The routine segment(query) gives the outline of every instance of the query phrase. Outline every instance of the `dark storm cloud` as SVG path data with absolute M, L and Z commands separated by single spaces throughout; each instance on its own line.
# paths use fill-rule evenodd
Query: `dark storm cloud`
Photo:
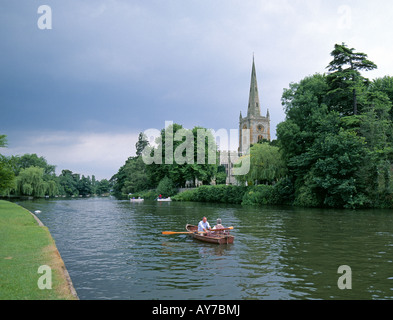
M 63 147 L 64 153 L 76 152 L 81 164 L 79 171 L 87 170 L 91 154 L 102 154 L 92 142 L 109 141 L 111 136 L 124 144 L 124 151 L 117 142 L 115 150 L 106 152 L 119 155 L 117 162 L 108 160 L 106 177 L 114 173 L 121 162 L 134 152 L 132 143 L 124 142 L 124 136 L 133 141 L 139 132 L 151 128 L 163 129 L 166 120 L 177 122 L 187 127 L 202 126 L 217 130 L 221 128 L 236 129 L 240 110 L 246 114 L 252 58 L 254 52 L 263 115 L 268 107 L 272 121 L 271 130 L 274 138 L 276 125 L 285 118 L 280 99 L 284 87 L 316 72 L 325 72 L 334 43 L 345 42 L 368 55 L 379 67 L 379 73 L 368 74 L 369 78 L 388 74 L 393 67 L 390 57 L 393 45 L 384 40 L 390 38 L 391 22 L 389 14 L 392 4 L 388 1 L 328 1 L 312 0 L 198 1 L 60 0 L 43 1 L 37 0 L 3 0 L 0 4 L 0 134 L 7 134 L 9 142 L 8 152 L 33 152 L 31 145 L 58 166 L 77 165 L 69 159 L 60 164 L 57 155 Z M 53 30 L 39 30 L 37 9 L 44 3 L 52 8 Z M 56 137 L 51 144 L 38 144 L 44 136 Z M 76 146 L 64 145 L 64 137 L 73 137 Z M 105 149 L 112 145 L 105 142 Z M 30 140 L 20 138 L 28 135 Z

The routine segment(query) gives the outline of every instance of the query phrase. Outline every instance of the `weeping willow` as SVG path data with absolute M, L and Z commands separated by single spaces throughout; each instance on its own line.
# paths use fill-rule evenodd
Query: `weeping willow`
M 57 185 L 55 181 L 44 181 L 44 170 L 45 169 L 33 166 L 25 169 L 21 169 L 16 181 L 16 190 L 17 194 L 29 196 L 40 197 L 44 197 L 45 195 L 54 196 L 58 191 Z

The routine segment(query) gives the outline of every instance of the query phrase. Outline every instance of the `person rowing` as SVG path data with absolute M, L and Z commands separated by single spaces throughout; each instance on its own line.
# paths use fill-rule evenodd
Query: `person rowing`
M 208 222 L 206 217 L 203 217 L 202 221 L 199 222 L 198 227 L 198 232 L 206 232 L 207 234 L 208 230 L 211 230 L 211 228 Z

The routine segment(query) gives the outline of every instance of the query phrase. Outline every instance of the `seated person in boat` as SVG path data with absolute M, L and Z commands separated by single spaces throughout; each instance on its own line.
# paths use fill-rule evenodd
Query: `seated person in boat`
M 211 230 L 211 228 L 208 222 L 207 223 L 207 218 L 205 217 L 203 217 L 202 221 L 199 222 L 198 227 L 198 232 L 204 232 L 202 231 L 207 232 L 209 230 Z
M 222 222 L 220 218 L 218 220 L 217 218 L 217 223 L 213 228 L 214 232 L 212 233 L 217 234 L 222 234 L 226 232 L 224 231 L 215 231 L 217 230 L 226 228 L 221 224 Z

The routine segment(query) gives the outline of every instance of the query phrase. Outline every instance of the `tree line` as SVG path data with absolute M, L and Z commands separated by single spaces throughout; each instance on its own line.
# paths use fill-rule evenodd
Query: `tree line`
M 49 164 L 44 157 L 40 157 L 35 154 L 25 154 L 21 156 L 14 156 L 6 157 L 0 154 L 0 195 L 7 196 L 57 197 L 62 196 L 68 197 L 109 194 L 111 186 L 109 181 L 105 179 L 100 181 L 96 180 L 94 175 L 91 177 L 78 174 L 68 170 L 64 170 L 57 176 L 55 172 L 56 166 Z M 0 147 L 7 147 L 6 135 L 0 135 Z
M 248 157 L 250 162 L 250 171 L 245 175 L 236 177 L 238 185 L 247 187 L 237 189 L 236 203 L 251 204 L 284 204 L 309 207 L 352 208 L 393 208 L 393 77 L 389 76 L 370 80 L 362 74 L 367 71 L 375 70 L 378 66 L 368 58 L 367 54 L 359 52 L 343 43 L 335 45 L 331 54 L 332 60 L 326 68 L 326 74 L 316 73 L 290 85 L 283 90 L 282 102 L 287 119 L 277 126 L 277 140 L 270 142 L 265 141 L 251 146 L 250 152 L 239 160 L 242 161 Z M 119 193 L 133 193 L 149 188 L 157 191 L 161 182 L 173 193 L 174 188 L 182 186 L 188 180 L 198 179 L 205 184 L 225 184 L 225 169 L 218 164 L 205 166 L 195 165 L 160 164 L 144 165 L 137 145 L 137 156 L 130 158 L 113 178 L 115 191 Z M 195 200 L 227 202 L 233 190 L 217 186 L 212 186 L 176 195 L 175 199 L 188 201 Z M 139 146 L 146 146 L 147 142 L 140 136 Z M 165 129 L 162 130 L 160 142 L 165 140 Z M 175 125 L 175 131 L 183 127 Z
M 294 189 L 292 203 L 301 206 L 350 208 L 393 207 L 393 77 L 387 76 L 371 81 L 362 75 L 361 71 L 376 70 L 376 64 L 369 60 L 366 54 L 358 52 L 344 44 L 336 44 L 331 54 L 333 59 L 328 66 L 328 73 L 309 76 L 297 83 L 293 83 L 283 92 L 282 101 L 286 114 L 286 120 L 277 126 L 277 142 L 287 169 L 288 187 Z
M 249 153 L 243 156 L 239 161 L 250 160 L 250 170 L 246 175 L 236 176 L 238 187 L 225 186 L 227 174 L 224 166 L 220 165 L 218 146 L 210 143 L 209 131 L 199 126 L 186 131 L 180 124 L 174 124 L 162 130 L 152 147 L 144 134 L 140 133 L 136 148 L 136 156 L 130 157 L 111 179 L 98 182 L 93 178 L 77 175 L 65 169 L 57 178 L 53 166 L 48 165 L 44 159 L 36 157 L 33 162 L 29 157 L 11 158 L 0 156 L 0 190 L 11 190 L 17 194 L 49 194 L 83 195 L 112 188 L 115 196 L 139 195 L 153 199 L 159 194 L 172 197 L 180 187 L 214 184 L 177 195 L 175 199 L 187 201 L 206 201 L 240 203 L 247 205 L 260 204 L 283 204 L 310 207 L 351 208 L 393 208 L 393 77 L 389 76 L 370 80 L 362 74 L 367 71 L 375 70 L 378 66 L 368 58 L 367 54 L 359 52 L 343 43 L 335 45 L 331 54 L 332 60 L 326 68 L 327 72 L 308 76 L 284 89 L 281 100 L 287 118 L 277 126 L 277 141 L 263 141 L 251 146 Z M 171 150 L 167 153 L 165 139 L 171 139 L 173 154 L 180 148 L 180 156 L 194 161 L 182 163 L 167 161 L 168 153 L 171 159 Z M 216 163 L 198 163 L 197 159 L 201 152 L 207 157 L 212 152 L 217 154 Z M 148 165 L 143 161 L 144 149 L 147 155 L 159 160 Z M 196 140 L 197 131 L 202 129 L 208 133 L 204 141 Z M 193 137 L 195 142 L 191 148 L 186 142 L 187 137 Z M 5 146 L 5 137 L 0 135 L 0 147 Z M 174 138 L 179 131 L 185 134 L 183 139 Z
M 219 184 L 225 183 L 226 179 L 225 169 L 219 163 L 219 152 L 216 144 L 211 143 L 214 139 L 211 132 L 201 127 L 194 127 L 192 130 L 184 129 L 182 125 L 174 123 L 161 131 L 159 137 L 156 138 L 155 146 L 150 145 L 144 133 L 140 133 L 136 145 L 136 156 L 128 158 L 125 163 L 111 179 L 113 186 L 113 191 L 116 196 L 124 196 L 143 192 L 152 191 L 150 195 L 153 198 L 160 194 L 165 197 L 171 196 L 177 193 L 177 189 L 187 185 L 194 186 L 197 180 L 202 184 L 210 184 L 213 180 Z M 205 139 L 191 145 L 186 143 L 187 137 L 191 138 L 194 142 L 198 141 L 197 136 L 198 130 L 204 130 L 206 134 Z M 166 139 L 171 139 L 171 148 L 174 148 L 169 162 L 166 156 Z M 183 152 L 179 152 L 178 157 L 188 157 L 189 162 L 180 163 L 174 160 L 176 153 L 179 149 Z M 146 156 L 150 156 L 155 158 L 154 162 L 147 165 L 143 159 L 143 151 L 147 152 Z M 214 153 L 216 157 L 215 163 L 209 163 L 208 155 Z M 203 154 L 205 158 L 203 163 L 198 163 L 198 155 Z M 183 134 L 182 140 L 178 140 L 174 138 L 178 132 Z M 187 145 L 182 151 L 183 144 Z

